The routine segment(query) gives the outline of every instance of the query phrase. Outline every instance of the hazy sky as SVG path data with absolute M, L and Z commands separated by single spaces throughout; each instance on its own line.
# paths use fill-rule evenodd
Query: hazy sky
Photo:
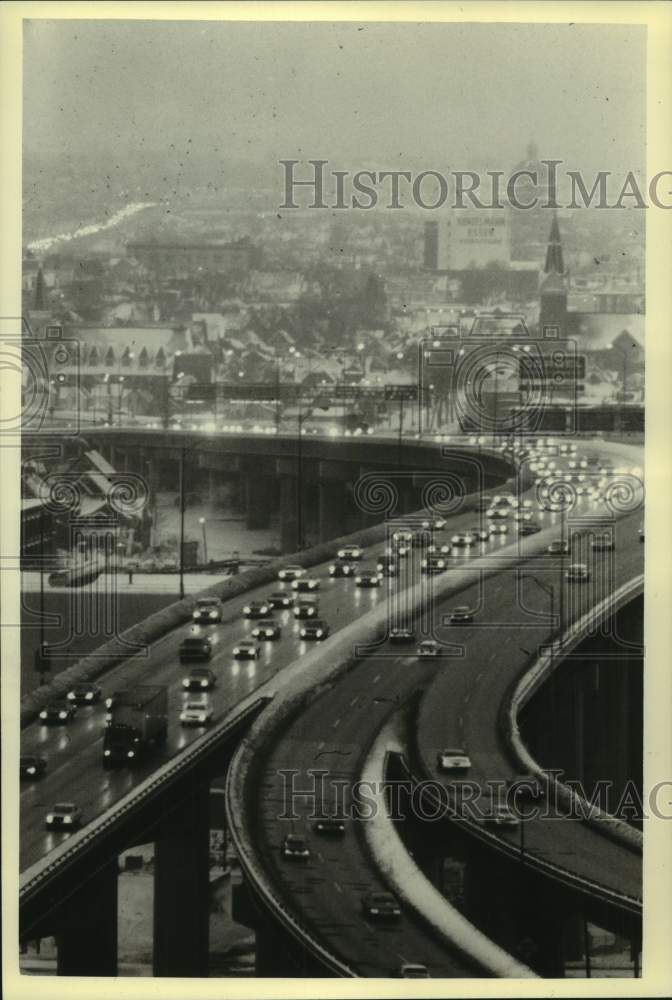
M 24 140 L 26 149 L 83 151 L 104 147 L 120 154 L 143 147 L 158 151 L 189 148 L 255 160 L 320 157 L 338 160 L 344 169 L 364 168 L 373 161 L 393 166 L 413 161 L 441 170 L 483 165 L 505 170 L 522 157 L 529 139 L 536 139 L 540 154 L 587 167 L 638 168 L 644 163 L 646 29 L 638 26 L 373 24 L 90 21 L 33 20 L 24 24 Z

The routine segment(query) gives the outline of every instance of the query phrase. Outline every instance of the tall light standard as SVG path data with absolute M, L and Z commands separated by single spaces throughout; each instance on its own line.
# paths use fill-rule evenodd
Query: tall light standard
M 521 579 L 529 578 L 543 591 L 549 596 L 550 601 L 551 643 L 550 648 L 551 664 L 553 667 L 554 659 L 554 648 L 556 635 L 555 614 L 555 588 L 553 584 L 548 584 L 541 580 L 535 574 L 523 573 Z
M 121 427 L 121 421 L 122 403 L 124 376 L 120 374 L 118 376 L 119 391 L 118 389 L 118 418 L 117 422 L 119 427 Z
M 186 504 L 185 491 L 185 449 L 183 446 L 180 450 L 179 483 L 180 487 L 179 501 L 180 513 L 180 531 L 179 554 L 179 579 L 180 599 L 183 599 L 185 595 L 184 584 L 184 545 L 185 511 Z
M 206 520 L 203 516 L 199 518 L 199 523 L 202 529 L 203 549 L 203 553 L 204 557 L 203 559 L 204 565 L 208 563 L 207 537 L 206 528 Z

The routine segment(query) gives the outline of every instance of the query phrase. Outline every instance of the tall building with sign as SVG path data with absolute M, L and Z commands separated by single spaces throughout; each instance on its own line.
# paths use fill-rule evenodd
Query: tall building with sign
M 425 226 L 425 266 L 433 270 L 448 271 L 460 271 L 491 266 L 508 266 L 511 258 L 510 241 L 510 225 L 508 215 L 504 210 L 455 209 L 447 212 L 441 219 L 427 222 Z

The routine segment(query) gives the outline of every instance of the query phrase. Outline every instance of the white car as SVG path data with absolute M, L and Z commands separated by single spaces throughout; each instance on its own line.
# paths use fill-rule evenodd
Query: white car
M 579 563 L 570 565 L 565 573 L 565 579 L 569 582 L 586 582 L 590 580 L 590 573 L 586 564 Z
M 290 565 L 279 570 L 278 575 L 278 579 L 283 581 L 287 580 L 291 581 L 295 580 L 304 575 L 305 575 L 306 571 L 302 566 Z
M 209 724 L 212 720 L 213 714 L 213 710 L 211 706 L 201 702 L 195 701 L 193 702 L 187 702 L 180 713 L 180 722 L 183 726 L 194 725 L 200 726 Z
M 433 516 L 422 521 L 421 525 L 423 529 L 443 530 L 446 526 L 446 520 L 437 516 Z
M 491 535 L 504 535 L 508 533 L 508 527 L 507 522 L 503 521 L 501 522 L 492 522 L 489 527 L 489 531 Z
M 48 829 L 75 829 L 82 825 L 82 812 L 79 806 L 73 803 L 56 803 L 46 817 L 45 824 Z
M 466 547 L 473 546 L 476 542 L 476 537 L 470 532 L 461 532 L 452 536 L 451 542 L 454 547 Z
M 207 597 L 197 599 L 196 604 L 192 613 L 192 617 L 195 622 L 205 624 L 211 624 L 221 622 L 223 610 L 222 604 L 219 598 Z
M 441 653 L 441 644 L 433 639 L 425 639 L 420 642 L 416 650 L 418 657 L 438 657 Z
M 351 544 L 352 545 L 347 545 L 338 550 L 337 554 L 339 559 L 358 560 L 362 559 L 363 551 L 359 545 Z
M 471 766 L 471 761 L 469 757 L 463 749 L 443 749 L 437 756 L 437 761 L 439 769 L 443 771 L 454 772 L 463 772 L 468 770 Z
M 317 578 L 307 578 L 293 580 L 291 586 L 293 591 L 300 593 L 307 592 L 311 592 L 320 589 L 320 580 Z

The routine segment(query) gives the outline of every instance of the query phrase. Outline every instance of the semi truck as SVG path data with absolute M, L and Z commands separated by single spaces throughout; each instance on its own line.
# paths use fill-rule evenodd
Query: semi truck
M 116 693 L 108 715 L 109 720 L 104 733 L 103 750 L 103 763 L 105 767 L 116 765 L 132 766 L 142 759 L 151 746 L 159 746 L 165 742 L 167 735 L 167 716 L 168 692 L 165 686 L 142 685 Z

